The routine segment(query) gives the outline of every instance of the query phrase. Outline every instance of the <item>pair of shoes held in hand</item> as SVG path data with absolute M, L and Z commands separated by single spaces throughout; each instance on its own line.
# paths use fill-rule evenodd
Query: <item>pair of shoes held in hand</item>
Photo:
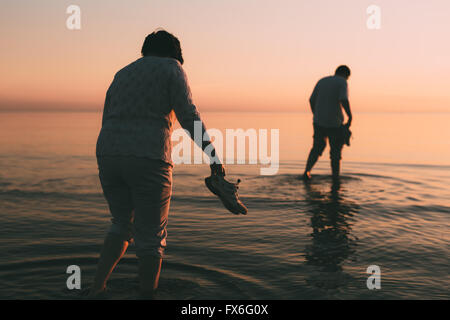
M 225 179 L 225 173 L 222 165 L 217 165 L 213 164 L 211 167 L 211 176 L 205 178 L 205 183 L 208 189 L 214 194 L 219 197 L 224 206 L 231 212 L 236 215 L 243 214 L 243 215 L 247 214 L 247 209 L 244 205 L 239 198 L 237 191 L 239 187 L 240 180 L 238 179 L 237 183 L 231 183 Z

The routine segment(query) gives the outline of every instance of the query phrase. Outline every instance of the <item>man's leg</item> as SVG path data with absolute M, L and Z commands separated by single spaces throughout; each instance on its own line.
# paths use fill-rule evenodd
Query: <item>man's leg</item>
M 313 146 L 309 154 L 306 165 L 305 170 L 303 177 L 305 179 L 309 179 L 312 177 L 311 176 L 310 172 L 320 156 L 321 156 L 326 146 L 326 137 L 323 133 L 321 128 L 316 125 L 314 125 L 314 137 Z
M 332 159 L 331 161 L 332 175 L 333 179 L 337 180 L 340 176 L 340 159 Z
M 340 166 L 342 150 L 344 144 L 342 132 L 341 128 L 336 128 L 338 129 L 333 129 L 329 136 L 330 148 L 330 155 L 332 174 L 333 180 L 338 180 L 340 176 Z

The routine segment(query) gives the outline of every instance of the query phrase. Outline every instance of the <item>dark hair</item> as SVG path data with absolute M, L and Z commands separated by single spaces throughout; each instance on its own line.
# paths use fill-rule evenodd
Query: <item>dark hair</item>
M 160 31 L 155 31 L 147 36 L 145 39 L 141 50 L 142 56 L 156 55 L 157 56 L 173 58 L 178 60 L 182 65 L 184 61 L 182 56 L 182 52 L 179 40 L 175 36 L 164 30 L 158 30 Z
M 350 76 L 351 72 L 348 66 L 344 65 L 339 66 L 336 70 L 335 73 L 336 74 L 338 74 L 344 76 L 348 78 Z

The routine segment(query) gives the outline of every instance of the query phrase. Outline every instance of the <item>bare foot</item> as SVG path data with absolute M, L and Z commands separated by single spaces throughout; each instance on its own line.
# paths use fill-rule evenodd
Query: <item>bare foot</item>
M 308 181 L 311 180 L 312 176 L 311 178 L 311 173 L 309 171 L 305 171 L 302 177 L 304 181 Z

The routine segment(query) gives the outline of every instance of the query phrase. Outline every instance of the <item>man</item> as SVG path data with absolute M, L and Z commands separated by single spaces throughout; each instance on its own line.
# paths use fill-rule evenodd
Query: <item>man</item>
M 348 98 L 348 92 L 347 81 L 350 76 L 350 70 L 346 65 L 341 65 L 336 70 L 334 76 L 328 76 L 319 80 L 314 89 L 309 101 L 313 115 L 314 137 L 313 146 L 309 154 L 303 178 L 306 180 L 311 180 L 311 170 L 325 149 L 327 138 L 330 145 L 330 155 L 333 181 L 339 180 L 341 154 L 345 139 L 345 135 L 348 131 L 352 121 L 352 115 Z M 343 126 L 344 118 L 342 108 L 345 110 L 348 118 L 347 123 Z

